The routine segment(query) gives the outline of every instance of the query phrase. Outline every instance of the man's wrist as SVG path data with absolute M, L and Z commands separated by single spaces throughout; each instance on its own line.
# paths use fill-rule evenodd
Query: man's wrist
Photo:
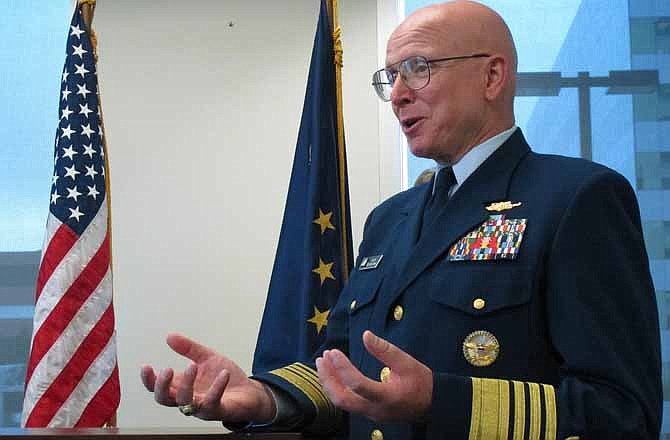
M 289 395 L 272 385 L 263 383 L 258 381 L 264 390 L 268 391 L 272 401 L 272 405 L 271 411 L 274 415 L 272 419 L 266 420 L 266 410 L 259 410 L 259 414 L 264 414 L 253 418 L 258 420 L 236 423 L 224 423 L 224 427 L 232 431 L 239 432 L 258 432 L 289 431 L 299 425 L 304 418 L 298 406 Z M 264 399 L 259 406 L 265 405 L 267 399 Z
M 266 384 L 256 380 L 250 379 L 257 385 L 264 396 L 261 400 L 261 410 L 258 417 L 258 420 L 253 420 L 253 424 L 271 424 L 277 418 L 277 404 L 274 395 Z
M 223 426 L 233 432 L 243 431 L 247 431 L 253 428 L 271 426 L 275 421 L 277 417 L 277 404 L 274 395 L 266 384 L 253 379 L 250 379 L 261 394 L 261 396 L 265 395 L 267 398 L 260 397 L 259 414 L 250 421 L 234 422 L 223 422 Z
M 426 384 L 426 389 L 429 391 L 421 394 L 425 397 L 420 403 L 420 409 L 417 417 L 414 423 L 423 424 L 427 424 L 429 421 L 433 403 L 433 399 L 435 382 L 434 374 L 432 370 L 428 369 L 429 373 L 429 380 Z

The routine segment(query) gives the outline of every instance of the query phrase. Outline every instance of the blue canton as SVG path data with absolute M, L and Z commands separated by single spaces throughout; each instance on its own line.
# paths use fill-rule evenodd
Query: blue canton
M 105 201 L 105 180 L 104 153 L 102 139 L 103 133 L 100 114 L 95 60 L 87 29 L 77 8 L 72 21 L 66 48 L 66 59 L 62 77 L 59 111 L 59 121 L 55 141 L 54 170 L 51 193 L 50 212 L 79 235 L 85 230 Z

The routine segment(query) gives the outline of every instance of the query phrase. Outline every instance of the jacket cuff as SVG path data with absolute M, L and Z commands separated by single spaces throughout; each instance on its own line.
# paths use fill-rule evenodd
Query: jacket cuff
M 468 377 L 433 372 L 433 401 L 426 421 L 427 433 L 426 438 L 437 439 L 468 438 L 469 433 L 472 393 L 472 380 Z
M 317 371 L 304 363 L 295 363 L 272 371 L 256 374 L 252 378 L 273 386 L 287 393 L 298 406 L 302 418 L 299 424 L 301 430 L 310 433 L 318 433 L 323 434 L 332 432 L 338 429 L 342 421 L 342 413 L 328 398 L 319 382 Z
M 429 438 L 475 438 L 485 440 L 523 438 L 526 432 L 528 437 L 547 440 L 556 440 L 557 415 L 555 389 L 552 385 L 495 379 L 468 377 L 434 373 L 433 399 L 428 426 Z

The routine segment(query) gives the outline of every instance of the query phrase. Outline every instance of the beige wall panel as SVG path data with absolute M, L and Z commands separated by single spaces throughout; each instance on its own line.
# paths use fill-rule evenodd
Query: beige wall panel
M 99 68 L 112 178 L 115 295 L 120 366 L 123 396 L 119 416 L 120 427 L 178 426 L 203 423 L 179 415 L 175 409 L 159 408 L 142 388 L 137 374 L 142 363 L 182 368 L 186 365 L 163 342 L 169 331 L 180 331 L 230 355 L 249 371 L 277 243 L 300 118 L 319 4 L 316 0 L 265 1 L 215 0 L 188 1 L 152 0 L 98 0 L 95 22 L 100 48 Z M 380 184 L 377 103 L 369 81 L 377 62 L 376 2 L 372 0 L 340 1 L 345 63 L 344 78 L 345 124 L 349 158 L 354 244 L 358 245 L 367 212 L 379 202 Z

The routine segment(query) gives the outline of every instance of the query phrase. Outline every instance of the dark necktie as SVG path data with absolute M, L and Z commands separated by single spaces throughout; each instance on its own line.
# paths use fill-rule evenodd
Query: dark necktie
M 434 190 L 430 199 L 427 203 L 424 210 L 422 222 L 421 235 L 430 227 L 441 210 L 447 203 L 449 199 L 449 191 L 456 182 L 456 179 L 452 167 L 445 167 L 438 172 L 435 178 Z

